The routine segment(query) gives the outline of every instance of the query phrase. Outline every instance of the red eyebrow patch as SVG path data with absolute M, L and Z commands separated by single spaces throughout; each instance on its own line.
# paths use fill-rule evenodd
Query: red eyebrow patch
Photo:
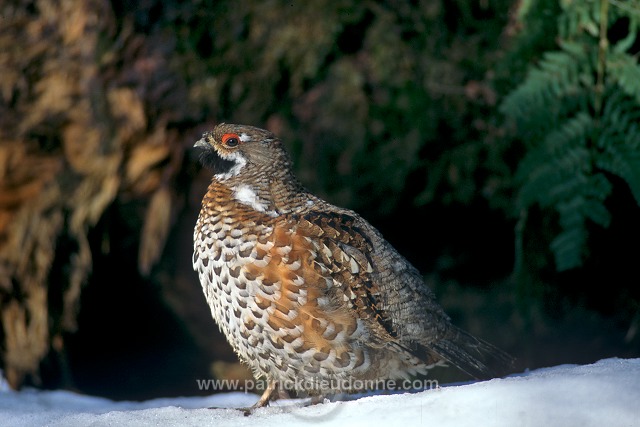
M 240 142 L 240 136 L 236 133 L 224 133 L 226 134 L 222 135 L 222 143 L 225 144 L 231 139 L 235 138 L 236 139 Z
M 240 142 L 241 141 L 240 136 L 234 133 L 227 133 L 222 136 L 222 143 L 230 147 L 232 147 L 237 146 Z

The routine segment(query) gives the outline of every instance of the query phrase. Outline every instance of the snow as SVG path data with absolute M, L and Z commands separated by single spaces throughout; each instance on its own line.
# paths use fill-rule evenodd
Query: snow
M 49 391 L 27 390 L 16 392 L 5 389 L 0 391 L 0 426 L 11 426 L 255 426 L 310 425 L 335 426 L 418 425 L 443 427 L 454 426 L 640 426 L 640 359 L 618 359 L 614 358 L 583 366 L 565 365 L 532 371 L 506 378 L 468 384 L 446 386 L 436 389 L 413 393 L 366 396 L 356 400 L 301 407 L 299 400 L 275 401 L 272 406 L 255 411 L 251 416 L 245 417 L 242 412 L 232 409 L 207 409 L 211 407 L 228 407 L 249 406 L 257 400 L 257 395 L 236 392 L 199 397 L 157 399 L 143 402 L 115 402 L 106 399 L 75 394 L 67 391 Z

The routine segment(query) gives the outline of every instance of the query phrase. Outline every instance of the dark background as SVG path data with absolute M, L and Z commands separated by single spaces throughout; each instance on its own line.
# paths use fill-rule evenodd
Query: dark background
M 528 141 L 500 110 L 503 100 L 525 80 L 527 73 L 547 52 L 558 48 L 558 19 L 563 13 L 558 2 L 493 0 L 251 2 L 213 1 L 94 1 L 70 2 L 9 1 L 0 7 L 0 102 L 0 308 L 2 312 L 2 361 L 5 374 L 14 387 L 68 388 L 121 400 L 199 394 L 195 378 L 246 377 L 212 319 L 191 264 L 193 228 L 211 173 L 200 166 L 191 147 L 203 132 L 224 121 L 263 126 L 280 135 L 289 148 L 299 177 L 310 190 L 334 204 L 357 210 L 420 270 L 455 323 L 517 357 L 515 371 L 567 363 L 590 363 L 606 357 L 640 357 L 639 208 L 628 181 L 610 173 L 611 191 L 603 201 L 612 218 L 608 227 L 586 222 L 587 237 L 578 266 L 559 270 L 549 245 L 561 228 L 554 206 L 518 205 L 518 167 L 538 141 Z M 612 43 L 627 36 L 631 26 L 613 10 L 608 33 Z M 466 379 L 452 370 L 437 373 L 441 382 Z M 627 52 L 638 52 L 637 36 Z

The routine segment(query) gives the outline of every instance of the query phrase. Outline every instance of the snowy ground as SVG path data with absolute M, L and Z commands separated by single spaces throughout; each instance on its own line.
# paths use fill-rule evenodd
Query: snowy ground
M 369 396 L 354 401 L 330 403 L 301 408 L 297 406 L 295 401 L 277 402 L 273 406 L 258 410 L 248 418 L 235 409 L 205 409 L 211 407 L 249 406 L 258 398 L 253 394 L 231 393 L 202 398 L 159 399 L 145 402 L 117 402 L 60 391 L 47 392 L 30 390 L 20 392 L 0 391 L 0 426 L 7 426 L 230 426 L 279 426 L 287 425 L 362 426 L 391 425 L 410 426 L 419 425 L 443 427 L 454 426 L 617 426 L 640 426 L 640 359 L 607 359 L 591 365 L 581 366 L 567 365 L 543 369 L 512 377 L 470 384 L 444 387 L 419 393 Z

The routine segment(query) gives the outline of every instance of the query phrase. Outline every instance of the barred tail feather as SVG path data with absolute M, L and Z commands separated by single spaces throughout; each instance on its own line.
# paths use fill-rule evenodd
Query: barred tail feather
M 514 361 L 513 357 L 489 343 L 453 326 L 452 329 L 446 337 L 434 343 L 430 343 L 428 348 L 445 360 L 467 374 L 477 379 L 488 379 L 503 375 L 508 372 L 513 365 Z

